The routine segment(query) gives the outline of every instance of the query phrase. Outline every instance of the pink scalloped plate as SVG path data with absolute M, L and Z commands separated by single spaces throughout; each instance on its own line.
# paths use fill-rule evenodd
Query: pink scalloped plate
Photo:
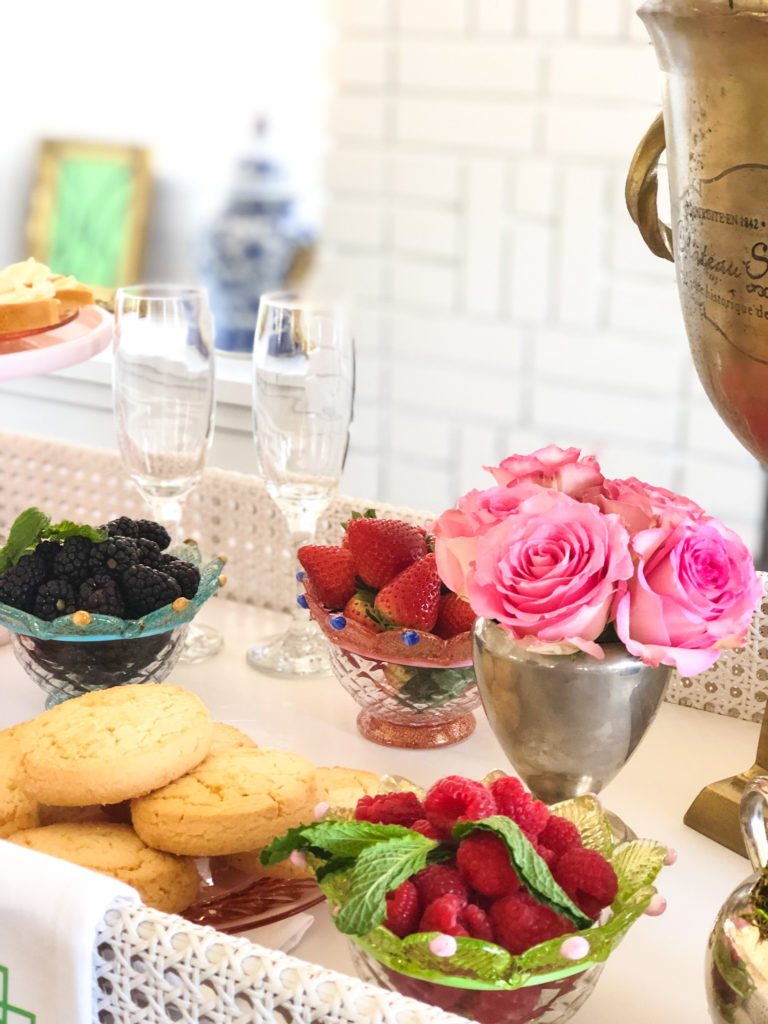
M 56 327 L 16 335 L 0 334 L 0 381 L 49 373 L 83 362 L 104 350 L 112 339 L 112 314 L 95 305 L 81 308 L 75 316 L 66 319 Z
M 327 638 L 335 645 L 366 658 L 419 667 L 464 667 L 472 664 L 472 632 L 465 632 L 445 640 L 433 634 L 415 630 L 408 631 L 417 634 L 418 642 L 411 647 L 402 641 L 403 630 L 396 629 L 374 634 L 358 623 L 349 620 L 343 630 L 336 630 L 329 622 L 335 614 L 318 601 L 309 580 L 304 578 L 305 594 L 311 616 L 318 624 Z
M 312 878 L 285 879 L 264 877 L 256 879 L 233 868 L 218 865 L 213 879 L 204 880 L 198 901 L 180 915 L 195 924 L 211 926 L 227 934 L 235 934 L 283 920 L 321 903 L 326 897 Z

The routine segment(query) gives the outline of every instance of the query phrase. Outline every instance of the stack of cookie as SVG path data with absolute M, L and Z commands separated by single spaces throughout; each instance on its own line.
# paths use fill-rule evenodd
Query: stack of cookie
M 56 856 L 120 879 L 136 888 L 147 905 L 176 914 L 195 902 L 201 886 L 196 857 L 221 857 L 250 875 L 264 873 L 257 856 L 261 848 L 288 828 L 313 821 L 318 804 L 353 805 L 359 796 L 375 791 L 380 780 L 373 772 L 318 768 L 297 754 L 261 747 L 235 727 L 212 721 L 204 703 L 192 693 L 171 685 L 136 684 L 90 692 L 56 706 L 34 719 L 0 733 L 0 838 Z

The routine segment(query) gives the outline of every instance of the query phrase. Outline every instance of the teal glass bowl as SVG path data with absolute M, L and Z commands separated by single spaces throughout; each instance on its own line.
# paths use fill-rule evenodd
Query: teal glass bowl
M 180 658 L 188 626 L 205 602 L 219 590 L 224 562 L 218 557 L 202 564 L 196 546 L 185 545 L 184 549 L 173 551 L 176 555 L 199 566 L 201 575 L 197 593 L 181 609 L 169 604 L 139 619 L 126 619 L 94 614 L 84 626 L 75 622 L 77 613 L 48 621 L 0 603 L 0 625 L 10 630 L 13 654 L 27 674 L 46 694 L 46 708 L 87 692 L 132 683 L 160 682 L 168 676 Z

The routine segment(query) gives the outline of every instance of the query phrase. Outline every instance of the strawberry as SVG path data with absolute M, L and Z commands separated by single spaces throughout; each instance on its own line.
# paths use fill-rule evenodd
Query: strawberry
M 374 602 L 375 609 L 389 623 L 393 626 L 429 631 L 434 627 L 437 617 L 441 583 L 436 566 L 436 559 L 434 553 L 429 553 L 404 569 L 379 591 Z
M 434 630 L 435 634 L 445 639 L 473 629 L 476 617 L 468 601 L 453 592 L 442 593 L 439 601 L 437 621 Z
M 316 545 L 305 545 L 298 549 L 298 560 L 306 572 L 319 601 L 332 610 L 341 610 L 356 591 L 354 563 L 350 552 L 340 546 Z
M 372 595 L 368 596 L 367 592 L 357 591 L 346 603 L 342 613 L 346 619 L 357 623 L 376 633 L 381 632 L 383 628 L 375 615 L 373 604 Z
M 348 547 L 353 556 L 357 575 L 367 586 L 378 589 L 389 583 L 403 570 L 428 553 L 424 532 L 418 528 L 400 520 L 367 518 L 362 517 L 350 520 L 347 530 Z

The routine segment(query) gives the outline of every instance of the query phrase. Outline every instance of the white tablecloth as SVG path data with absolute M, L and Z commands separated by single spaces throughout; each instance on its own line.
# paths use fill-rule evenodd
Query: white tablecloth
M 591 998 L 573 1019 L 576 1024 L 676 1024 L 708 1020 L 704 984 L 704 956 L 708 935 L 723 900 L 750 872 L 747 861 L 684 826 L 681 819 L 691 801 L 705 784 L 744 770 L 755 759 L 758 725 L 665 703 L 631 762 L 602 794 L 604 802 L 640 834 L 656 838 L 678 849 L 678 862 L 661 873 L 658 887 L 668 901 L 667 913 L 657 918 L 641 918 L 610 960 Z M 477 731 L 465 743 L 437 750 L 408 751 L 378 746 L 363 739 L 356 731 L 357 706 L 335 680 L 275 680 L 254 672 L 245 661 L 246 646 L 283 626 L 286 618 L 216 598 L 204 610 L 201 620 L 221 627 L 227 639 L 224 651 L 208 663 L 178 666 L 167 681 L 191 689 L 204 700 L 214 718 L 235 724 L 262 744 L 299 752 L 317 764 L 341 764 L 400 774 L 426 785 L 445 774 L 456 773 L 478 778 L 493 769 L 510 767 L 479 709 Z M 0 727 L 30 718 L 43 709 L 44 696 L 16 663 L 9 646 L 0 647 Z M 337 933 L 322 905 L 312 911 L 316 921 L 292 952 L 301 958 L 354 974 L 343 937 Z

